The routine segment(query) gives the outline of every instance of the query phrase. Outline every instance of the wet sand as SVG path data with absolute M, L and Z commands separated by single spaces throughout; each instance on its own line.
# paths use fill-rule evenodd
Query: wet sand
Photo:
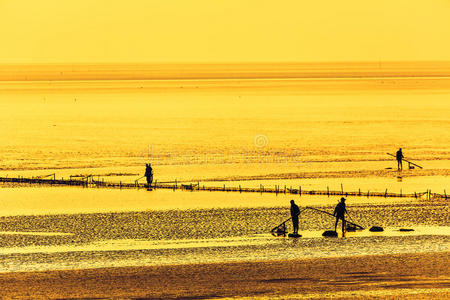
M 325 298 L 329 297 L 356 298 L 368 297 L 414 299 L 446 299 L 450 293 L 450 274 L 449 252 L 428 253 L 330 258 L 272 261 L 180 265 L 141 267 L 130 267 L 36 272 L 0 273 L 0 284 L 3 298 L 58 298 L 173 299 L 177 298 L 190 299 L 203 299 L 228 297 L 273 298 Z

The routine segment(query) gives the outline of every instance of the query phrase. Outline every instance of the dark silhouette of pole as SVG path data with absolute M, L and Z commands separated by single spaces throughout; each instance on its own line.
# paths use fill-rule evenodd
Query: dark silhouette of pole
M 328 215 L 335 217 L 333 214 L 326 211 L 311 207 L 306 207 L 307 209 L 311 209 Z M 345 222 L 351 225 L 358 227 L 362 229 L 363 229 L 365 228 L 361 226 L 352 222 L 346 220 Z

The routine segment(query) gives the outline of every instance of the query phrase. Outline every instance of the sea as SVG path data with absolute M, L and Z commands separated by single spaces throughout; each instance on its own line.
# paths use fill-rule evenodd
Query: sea
M 0 272 L 228 262 L 450 251 L 449 199 L 450 185 L 450 79 L 446 77 L 397 76 L 393 77 L 360 77 L 351 78 L 223 78 L 124 80 L 74 80 L 0 81 L 0 177 L 80 178 L 91 175 L 98 180 L 125 183 L 142 182 L 146 163 L 152 163 L 155 181 L 162 183 L 197 184 L 204 186 L 277 187 L 310 191 L 360 191 L 362 196 L 347 196 L 347 208 L 352 221 L 366 228 L 337 238 L 323 238 L 322 231 L 334 229 L 334 218 L 306 207 L 312 207 L 331 212 L 341 196 L 280 193 L 276 194 L 162 189 L 117 189 L 0 183 Z M 273 236 L 270 230 L 289 218 L 289 200 L 294 200 L 303 211 L 300 218 L 300 238 Z M 411 168 L 404 162 L 402 171 L 397 171 L 397 161 L 386 153 L 394 154 L 400 147 L 406 159 L 422 167 Z M 366 196 L 372 192 L 417 195 L 413 197 L 382 197 Z M 383 226 L 384 232 L 369 232 L 371 226 Z

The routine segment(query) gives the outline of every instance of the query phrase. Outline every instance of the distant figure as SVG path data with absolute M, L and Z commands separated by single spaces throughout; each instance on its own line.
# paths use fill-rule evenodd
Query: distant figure
M 290 211 L 293 225 L 294 234 L 298 234 L 299 226 L 299 217 L 300 211 L 299 207 L 295 204 L 294 200 L 292 200 L 290 201 L 291 205 Z
M 340 218 L 342 221 L 342 233 L 344 237 L 345 231 L 345 214 L 347 213 L 346 209 L 345 202 L 346 199 L 343 196 L 340 201 L 335 208 L 333 215 L 336 217 L 335 228 L 335 232 L 337 229 L 337 225 Z
M 153 179 L 153 171 L 150 163 L 148 164 L 146 164 L 146 168 L 145 175 L 147 181 L 148 187 L 150 187 L 152 183 Z
M 402 170 L 402 161 L 404 157 L 402 153 L 402 148 L 398 148 L 400 149 L 396 152 L 396 157 L 398 164 L 398 169 L 399 171 Z

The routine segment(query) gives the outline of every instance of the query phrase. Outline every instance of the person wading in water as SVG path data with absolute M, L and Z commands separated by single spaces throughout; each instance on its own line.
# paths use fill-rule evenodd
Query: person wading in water
M 146 181 L 147 179 L 148 188 L 150 188 L 153 180 L 153 170 L 150 163 L 148 164 L 146 164 L 146 169 L 145 173 Z
M 342 221 L 342 234 L 344 237 L 345 233 L 345 215 L 347 212 L 345 204 L 345 200 L 346 200 L 343 196 L 340 201 L 335 208 L 333 215 L 336 217 L 335 228 L 335 232 L 337 229 L 337 227 L 339 219 L 343 220 Z
M 292 200 L 290 201 L 291 205 L 290 211 L 293 225 L 294 235 L 298 235 L 299 225 L 299 217 L 300 211 L 299 207 L 295 204 L 294 200 Z
M 400 149 L 396 152 L 396 157 L 398 164 L 398 169 L 399 171 L 402 170 L 402 161 L 404 157 L 402 153 L 402 148 L 398 148 Z

